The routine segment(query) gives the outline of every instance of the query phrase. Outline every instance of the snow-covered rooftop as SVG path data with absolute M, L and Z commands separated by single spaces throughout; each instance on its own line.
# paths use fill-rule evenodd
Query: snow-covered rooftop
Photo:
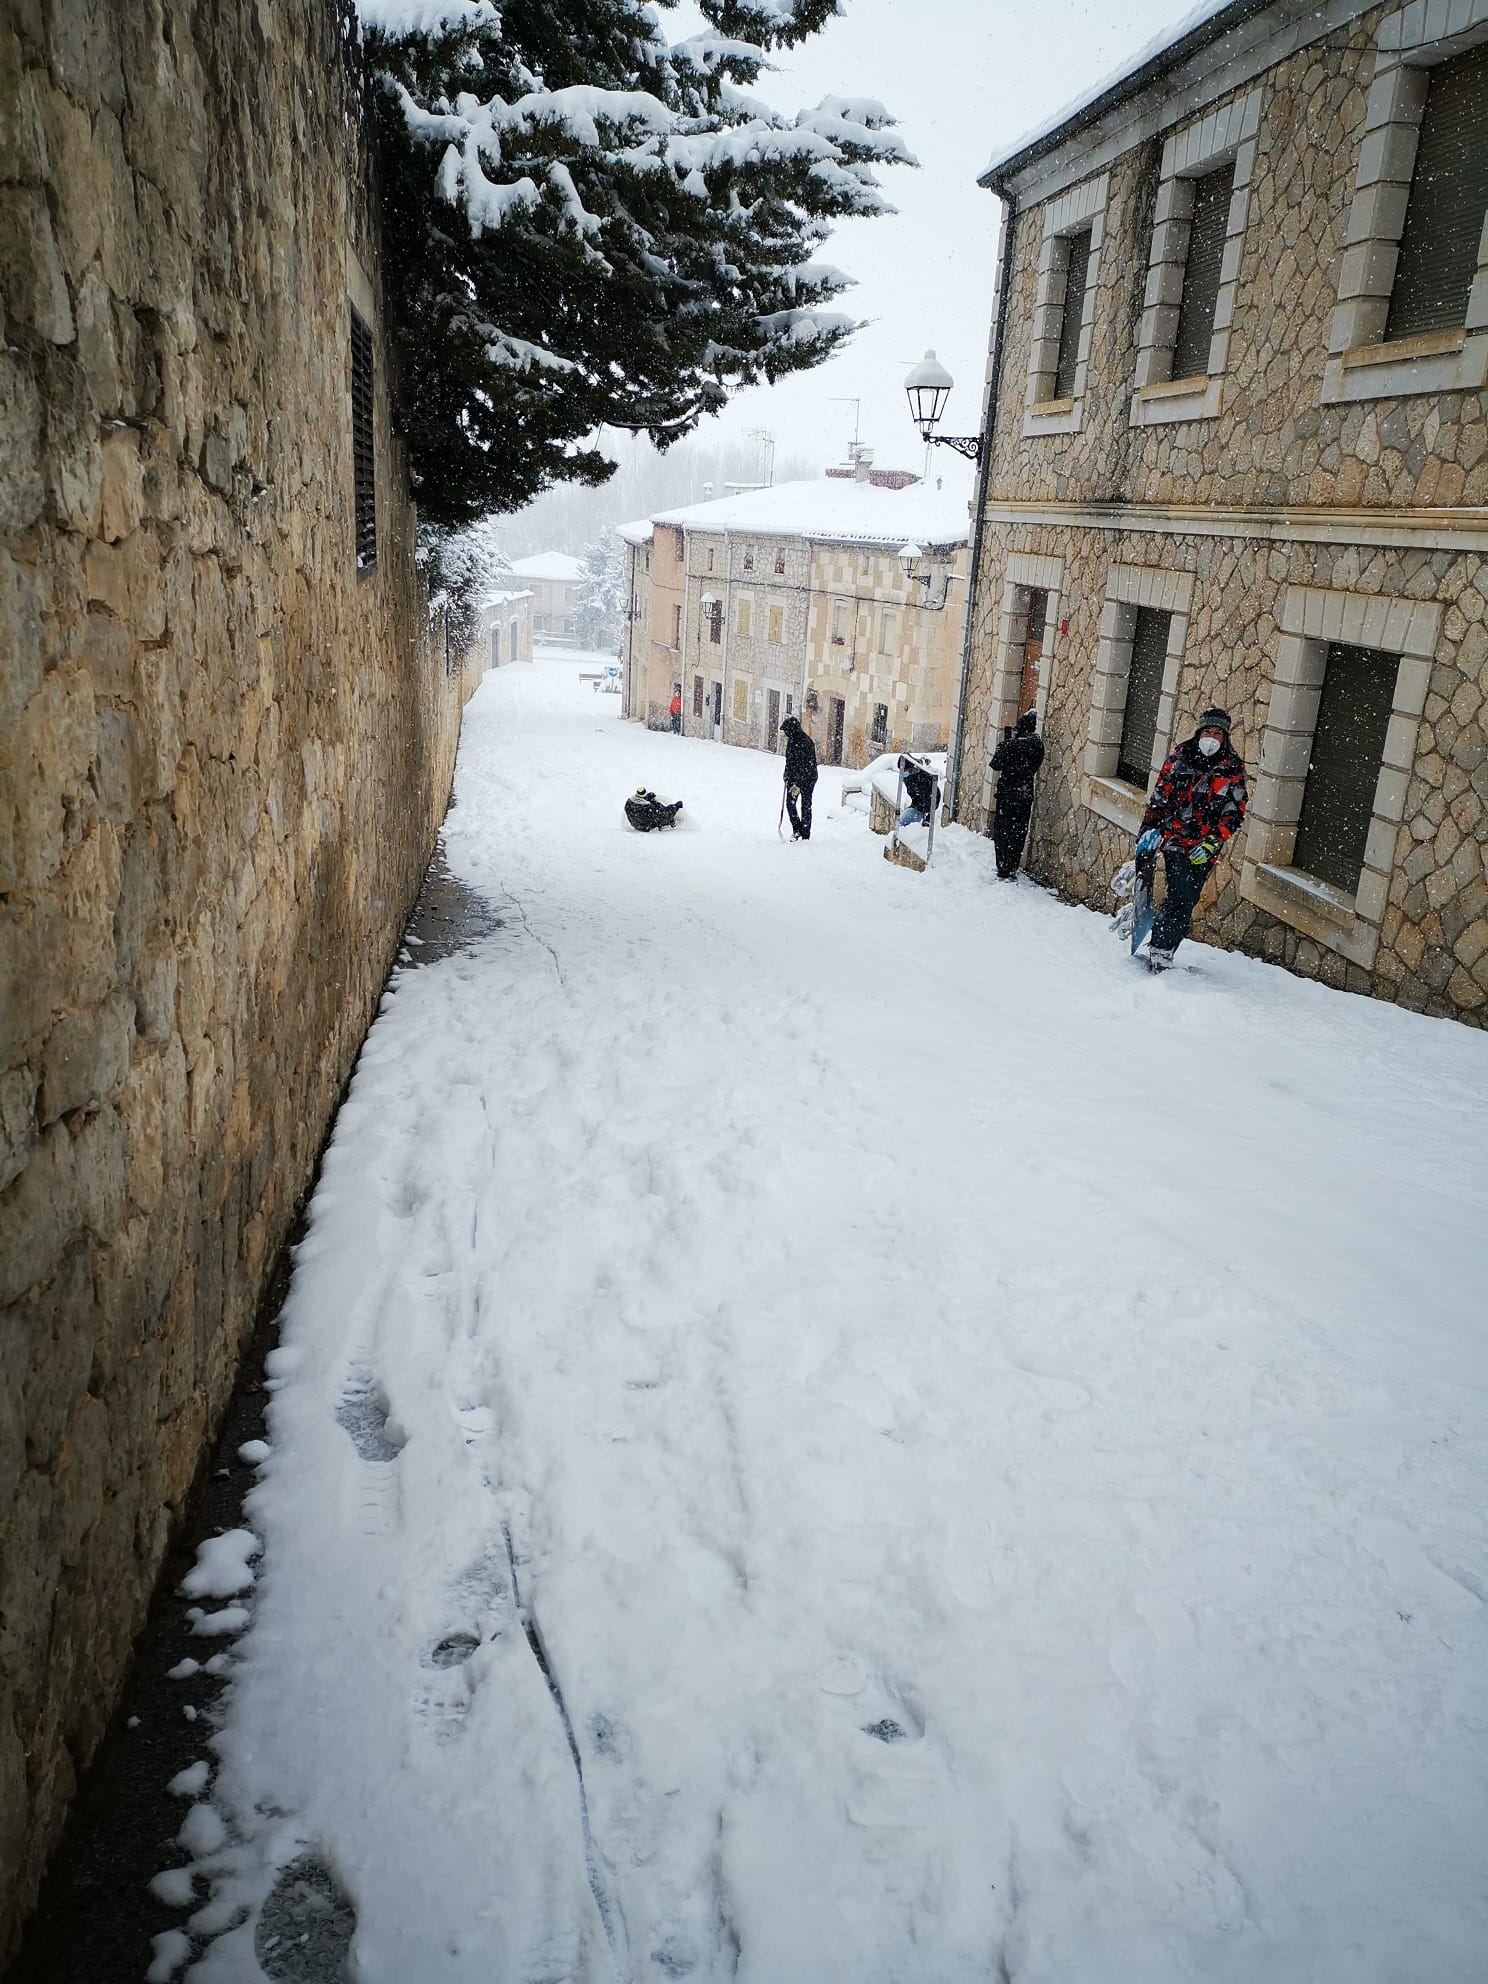
M 967 542 L 971 530 L 966 487 L 937 489 L 918 483 L 900 490 L 826 477 L 780 484 L 667 511 L 619 526 L 619 536 L 631 543 L 645 543 L 656 523 L 696 530 L 739 532 L 798 537 L 819 541 L 901 545 L 909 539 L 922 544 L 949 545 Z
M 484 602 L 484 609 L 486 610 L 532 597 L 530 589 L 496 591 L 487 595 Z
M 1218 15 L 1243 12 L 1248 0 L 1199 0 L 1178 21 L 1149 40 L 1113 70 L 995 155 L 979 181 L 985 185 L 1023 155 L 1059 133 L 1066 124 L 1089 122 L 1107 97 L 1116 97 L 1146 69 L 1158 73 L 1168 65 L 1161 59 L 1167 55 L 1176 60 L 1182 44 L 1215 22 Z
M 558 552 L 548 552 L 513 561 L 511 568 L 513 575 L 533 580 L 554 583 L 575 583 L 584 575 L 581 561 L 569 555 Z

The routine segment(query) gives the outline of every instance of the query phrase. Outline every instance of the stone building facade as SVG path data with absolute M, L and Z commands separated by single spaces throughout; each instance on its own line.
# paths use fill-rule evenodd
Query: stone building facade
M 464 684 L 432 647 L 379 324 L 379 246 L 362 153 L 354 17 L 331 0 L 169 0 L 129 9 L 101 0 L 29 0 L 0 17 L 0 1650 L 0 1957 L 8 1950 L 118 1695 L 129 1651 L 255 1312 L 371 1017 L 447 801 Z
M 488 597 L 481 608 L 474 643 L 474 652 L 469 658 L 469 666 L 481 672 L 515 662 L 531 662 L 533 658 L 533 596 L 530 589 L 516 588 L 499 591 Z
M 952 720 L 965 627 L 968 554 L 965 544 L 937 547 L 906 570 L 896 551 L 883 546 L 819 544 L 814 547 L 806 668 L 808 721 L 823 761 L 857 768 L 883 752 L 946 750 Z
M 823 762 L 859 765 L 883 749 L 946 747 L 965 623 L 968 524 L 963 500 L 913 487 L 916 478 L 864 466 L 861 476 L 759 490 L 620 527 L 627 548 L 630 615 L 621 654 L 628 696 L 625 713 L 664 728 L 673 684 L 681 682 L 683 733 L 767 751 L 777 750 L 782 719 L 797 714 L 812 734 Z M 908 569 L 899 554 L 908 542 L 918 553 Z
M 1199 908 L 1196 932 L 1332 984 L 1481 1024 L 1488 1007 L 1488 214 L 1488 89 L 1488 0 L 1412 0 L 1406 5 L 1281 0 L 1223 8 L 985 175 L 1006 203 L 1001 314 L 990 371 L 979 550 L 955 803 L 960 819 L 984 826 L 992 791 L 985 760 L 1026 693 L 1040 711 L 1047 750 L 1028 865 L 1074 899 L 1107 907 L 1109 876 L 1129 852 L 1152 771 L 1213 701 L 1228 706 L 1251 774 L 1251 816 Z

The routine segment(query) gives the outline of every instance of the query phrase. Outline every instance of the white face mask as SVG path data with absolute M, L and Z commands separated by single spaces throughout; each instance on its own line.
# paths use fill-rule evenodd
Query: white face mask
M 1213 757 L 1220 749 L 1220 739 L 1205 734 L 1198 739 L 1198 749 L 1207 757 Z

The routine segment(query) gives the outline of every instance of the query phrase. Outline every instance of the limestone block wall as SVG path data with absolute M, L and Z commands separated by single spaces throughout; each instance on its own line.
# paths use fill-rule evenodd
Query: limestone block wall
M 337 0 L 16 0 L 0 17 L 0 1957 L 9 1946 L 110 1712 L 172 1525 L 228 1391 L 238 1350 L 370 1017 L 447 798 L 463 686 L 431 651 L 376 311 L 378 255 Z M 354 295 L 374 331 L 377 567 L 359 575 L 354 543 L 348 306 Z
M 1441 602 L 1442 610 L 1392 843 L 1380 853 L 1385 897 L 1376 952 L 1367 970 L 1295 917 L 1284 921 L 1241 893 L 1245 862 L 1258 828 L 1248 825 L 1226 852 L 1195 916 L 1195 934 L 1212 943 L 1261 955 L 1336 987 L 1386 998 L 1411 1009 L 1481 1024 L 1488 1020 L 1488 561 L 1478 554 L 1036 526 L 989 533 L 978 594 L 968 687 L 960 817 L 979 828 L 986 824 L 981 773 L 1000 733 L 996 666 L 1005 573 L 1025 559 L 1046 558 L 1063 566 L 1059 612 L 1069 620 L 1053 651 L 1043 729 L 1046 751 L 1026 861 L 1030 871 L 1092 908 L 1110 909 L 1109 877 L 1131 851 L 1132 833 L 1087 804 L 1086 751 L 1097 652 L 1109 573 L 1114 564 L 1193 574 L 1192 603 L 1171 723 L 1171 742 L 1192 734 L 1200 709 L 1216 701 L 1229 709 L 1254 792 L 1273 695 L 1282 605 L 1290 587 L 1314 588 L 1350 598 Z
M 843 764 L 857 768 L 882 751 L 945 749 L 948 740 L 965 624 L 969 556 L 965 546 L 932 547 L 920 564 L 932 576 L 929 587 L 905 576 L 895 547 L 818 544 L 814 549 L 807 663 L 807 688 L 815 694 L 814 709 L 808 697 L 809 725 L 820 750 L 830 748 L 830 698 L 839 697 L 844 705 Z M 876 744 L 871 734 L 876 704 L 888 710 L 887 741 Z M 882 653 L 881 616 L 885 610 L 895 615 L 893 653 Z M 846 634 L 840 646 L 833 638 L 839 604 L 845 607 Z
M 1048 734 L 1027 863 L 1075 899 L 1108 908 L 1108 877 L 1129 851 L 1143 796 L 1102 774 L 1098 761 L 1118 734 L 1126 679 L 1111 631 L 1124 607 L 1145 604 L 1172 614 L 1158 741 L 1179 742 L 1208 701 L 1228 706 L 1253 780 L 1252 820 L 1205 893 L 1195 927 L 1208 940 L 1257 952 L 1326 982 L 1480 1025 L 1488 1014 L 1488 430 L 1483 394 L 1433 348 L 1474 344 L 1467 332 L 1370 353 L 1333 351 L 1358 260 L 1356 196 L 1384 99 L 1374 77 L 1382 52 L 1432 33 L 1482 32 L 1480 0 L 1455 8 L 1275 9 L 1273 61 L 1216 43 L 1212 71 L 1178 89 L 1160 76 L 1099 142 L 1078 134 L 1037 170 L 1015 215 L 967 677 L 959 818 L 983 826 L 992 786 L 983 769 L 1006 713 L 1030 586 L 1051 599 L 1040 694 Z M 1359 885 L 1349 897 L 1287 867 L 1308 766 L 1323 643 L 1335 640 L 1399 655 L 1399 673 Z M 1152 346 L 1164 251 L 1177 171 L 1221 155 L 1234 161 L 1235 186 L 1207 374 L 1164 382 Z M 1070 402 L 1037 402 L 1061 229 L 1095 220 L 1081 364 Z

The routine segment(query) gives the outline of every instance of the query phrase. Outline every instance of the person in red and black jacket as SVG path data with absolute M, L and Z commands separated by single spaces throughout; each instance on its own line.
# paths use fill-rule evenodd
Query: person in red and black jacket
M 1162 852 L 1166 874 L 1166 896 L 1154 922 L 1147 960 L 1159 970 L 1172 964 L 1177 947 L 1189 933 L 1192 916 L 1215 858 L 1244 820 L 1248 800 L 1244 763 L 1231 744 L 1229 714 L 1213 706 L 1202 713 L 1196 734 L 1169 755 L 1158 774 L 1142 822 L 1143 835 L 1154 831 L 1159 837 L 1144 854 L 1154 865 L 1156 851 Z

